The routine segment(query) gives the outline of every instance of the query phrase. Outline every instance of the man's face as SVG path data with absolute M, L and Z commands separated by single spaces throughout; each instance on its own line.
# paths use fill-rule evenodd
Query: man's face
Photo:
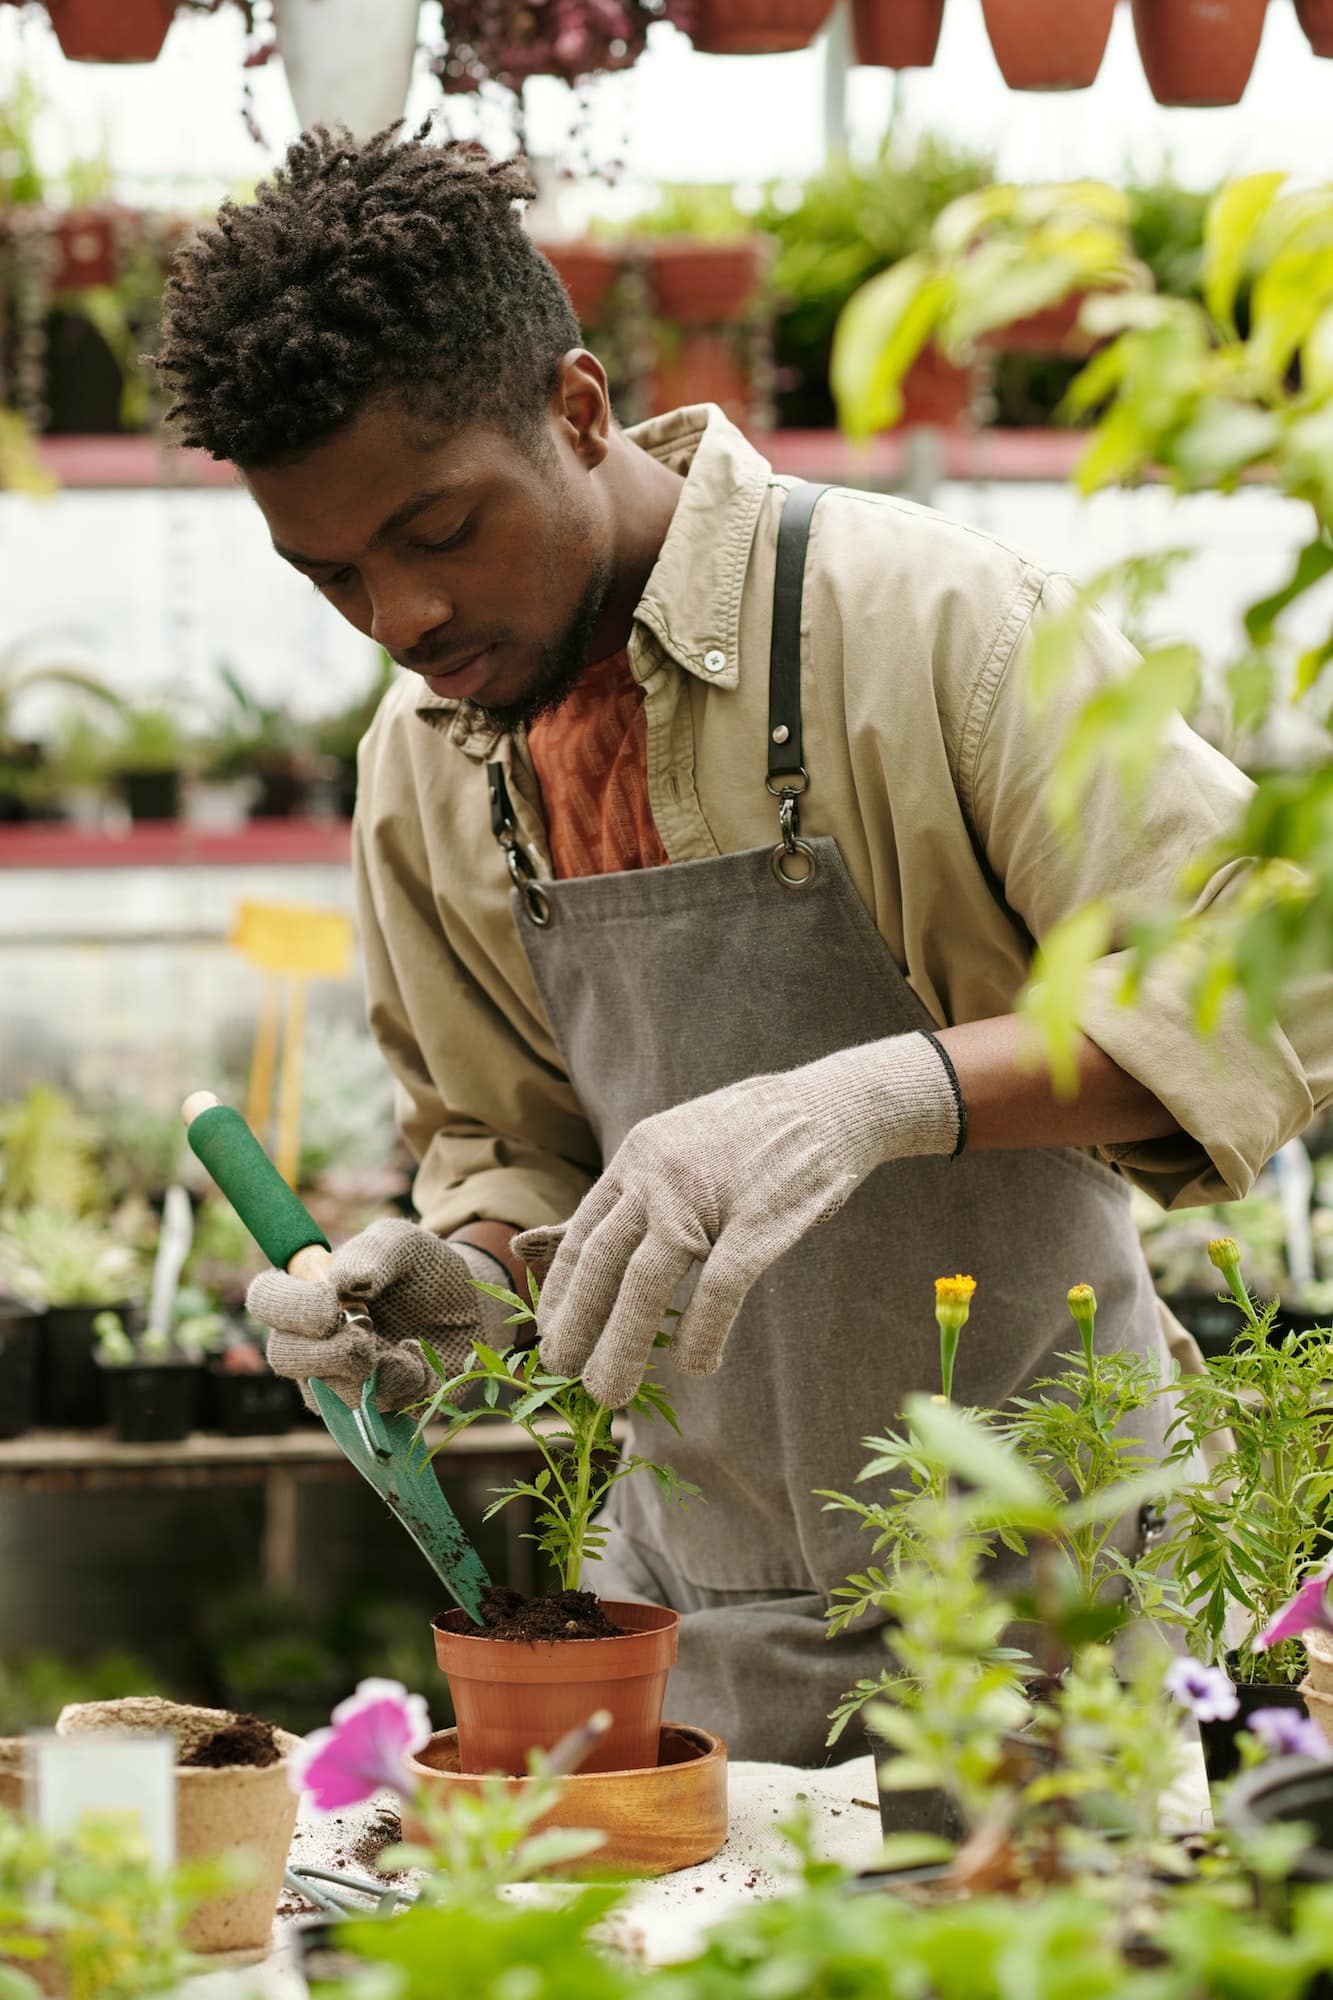
M 297 462 L 244 474 L 266 519 L 276 550 L 304 574 L 349 622 L 382 645 L 397 663 L 420 672 L 434 693 L 469 699 L 509 728 L 557 704 L 588 662 L 588 644 L 612 584 L 611 539 L 585 463 L 566 439 L 568 428 L 552 420 L 545 441 L 530 450 L 490 427 L 473 426 L 440 443 L 398 400 L 371 406 Z

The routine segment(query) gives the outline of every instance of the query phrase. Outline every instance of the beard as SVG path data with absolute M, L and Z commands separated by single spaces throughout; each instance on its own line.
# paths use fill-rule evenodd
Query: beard
M 476 702 L 470 705 L 493 727 L 510 735 L 558 709 L 588 668 L 591 638 L 612 591 L 614 572 L 609 561 L 595 564 L 583 593 L 570 620 L 558 641 L 543 651 L 541 667 L 530 686 L 518 700 L 503 706 L 492 707 Z

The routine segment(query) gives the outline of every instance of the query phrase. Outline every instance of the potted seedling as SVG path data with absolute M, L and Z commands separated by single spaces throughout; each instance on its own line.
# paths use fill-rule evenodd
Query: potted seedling
M 1294 1633 L 1273 1644 L 1260 1643 L 1312 1569 L 1333 1553 L 1325 1509 L 1333 1486 L 1333 1334 L 1327 1331 L 1275 1333 L 1276 1300 L 1258 1310 L 1244 1284 L 1236 1241 L 1219 1237 L 1210 1246 L 1210 1259 L 1227 1281 L 1238 1315 L 1238 1334 L 1229 1351 L 1213 1359 L 1205 1375 L 1184 1375 L 1176 1387 L 1181 1404 L 1171 1432 L 1172 1458 L 1181 1466 L 1208 1462 L 1208 1475 L 1183 1489 L 1167 1556 L 1177 1570 L 1190 1651 L 1209 1669 L 1222 1669 L 1235 1684 L 1235 1703 L 1202 1723 L 1211 1776 L 1223 1777 L 1235 1768 L 1233 1718 L 1241 1722 L 1254 1706 L 1302 1706 L 1300 1682 L 1306 1653 Z M 1236 1613 L 1244 1621 L 1245 1637 L 1236 1643 Z
M 388 654 L 381 649 L 375 673 L 364 691 L 344 709 L 317 722 L 312 731 L 315 750 L 331 765 L 339 811 L 346 819 L 351 817 L 356 795 L 358 747 L 394 677 L 394 665 Z
M 172 820 L 179 818 L 182 770 L 188 753 L 175 717 L 164 707 L 139 707 L 128 710 L 121 735 L 108 747 L 107 768 L 134 822 Z
M 35 1205 L 0 1214 L 0 1280 L 8 1289 L 44 1309 L 38 1376 L 38 1422 L 59 1429 L 92 1429 L 105 1421 L 103 1377 L 95 1361 L 93 1323 L 99 1312 L 110 1308 L 124 1316 L 140 1292 L 142 1278 L 139 1255 L 101 1222 L 52 1208 Z
M 130 1444 L 179 1442 L 194 1428 L 203 1362 L 221 1329 L 220 1317 L 211 1313 L 179 1320 L 171 1331 L 151 1326 L 132 1336 L 119 1313 L 100 1312 L 92 1323 L 97 1340 L 96 1359 L 105 1377 L 107 1407 L 113 1431 L 120 1442 Z
M 615 1486 L 628 1477 L 653 1477 L 667 1497 L 683 1502 L 699 1494 L 669 1467 L 620 1452 L 612 1436 L 613 1414 L 574 1379 L 545 1371 L 535 1346 L 503 1354 L 479 1341 L 467 1369 L 451 1376 L 431 1349 L 422 1343 L 442 1382 L 421 1416 L 420 1429 L 438 1416 L 446 1420 L 441 1452 L 467 1427 L 492 1415 L 524 1429 L 543 1460 L 538 1473 L 497 1490 L 485 1518 L 522 1499 L 536 1507 L 534 1539 L 556 1573 L 558 1588 L 530 1599 L 494 1586 L 483 1594 L 481 1628 L 462 1610 L 444 1611 L 432 1621 L 437 1661 L 449 1680 L 458 1726 L 461 1770 L 523 1773 L 530 1750 L 547 1748 L 599 1707 L 611 1709 L 614 1723 L 583 1766 L 588 1771 L 630 1770 L 656 1765 L 666 1679 L 676 1656 L 678 1613 L 650 1604 L 601 1601 L 581 1587 L 584 1561 L 604 1546 L 607 1530 L 596 1517 Z M 530 1298 L 476 1281 L 478 1288 L 512 1309 L 508 1324 L 535 1328 L 538 1288 L 529 1276 Z M 675 1424 L 674 1412 L 662 1386 L 648 1378 L 627 1408 Z
M 230 702 L 220 733 L 205 763 L 204 776 L 214 783 L 251 778 L 257 787 L 249 810 L 253 818 L 282 818 L 295 816 L 303 805 L 312 767 L 308 730 L 293 722 L 282 704 L 265 704 L 228 664 L 221 662 L 217 671 Z
M 212 1353 L 207 1365 L 209 1426 L 228 1436 L 280 1435 L 290 1429 L 301 1407 L 299 1392 L 291 1381 L 272 1372 L 257 1341 L 241 1326 L 219 1322 L 222 1327 L 221 1345 Z

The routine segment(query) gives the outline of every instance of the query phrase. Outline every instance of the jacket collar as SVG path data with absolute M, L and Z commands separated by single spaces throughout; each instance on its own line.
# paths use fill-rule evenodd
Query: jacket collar
M 626 438 L 685 477 L 685 485 L 660 552 L 635 613 L 636 623 L 648 629 L 679 666 L 713 686 L 736 687 L 739 667 L 739 627 L 742 590 L 760 506 L 772 473 L 769 464 L 715 404 L 700 404 L 668 412 L 625 431 Z M 475 758 L 493 758 L 503 738 L 467 700 L 435 695 L 424 687 L 415 702 L 416 712 L 448 732 L 451 742 Z

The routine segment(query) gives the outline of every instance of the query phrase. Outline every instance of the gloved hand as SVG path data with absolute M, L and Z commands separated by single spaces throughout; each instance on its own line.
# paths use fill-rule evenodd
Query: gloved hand
M 461 1372 L 476 1339 L 493 1318 L 492 1302 L 474 1288 L 472 1277 L 508 1286 L 509 1278 L 495 1259 L 473 1245 L 450 1243 L 407 1220 L 384 1218 L 338 1247 L 322 1280 L 302 1280 L 276 1270 L 263 1271 L 251 1282 L 246 1299 L 247 1312 L 271 1329 L 266 1353 L 274 1373 L 298 1380 L 307 1408 L 316 1409 L 308 1378 L 319 1377 L 350 1407 L 356 1407 L 371 1369 L 379 1365 L 376 1402 L 381 1411 L 398 1411 L 432 1394 L 440 1381 L 419 1344 L 426 1337 L 451 1372 Z M 342 1303 L 359 1306 L 371 1316 L 373 1327 L 340 1326 Z
M 528 1263 L 551 1261 L 538 1305 L 542 1364 L 553 1372 L 581 1376 L 590 1393 L 612 1408 L 627 1403 L 641 1383 L 666 1311 L 693 1262 L 704 1264 L 695 1290 L 672 1335 L 672 1358 L 683 1372 L 702 1376 L 718 1369 L 735 1316 L 755 1279 L 811 1228 L 832 1216 L 876 1166 L 889 1160 L 954 1153 L 962 1142 L 963 1112 L 951 1065 L 931 1036 L 916 1031 L 843 1050 L 795 1070 L 749 1078 L 641 1121 L 629 1134 L 569 1222 L 517 1235 L 512 1247 Z

